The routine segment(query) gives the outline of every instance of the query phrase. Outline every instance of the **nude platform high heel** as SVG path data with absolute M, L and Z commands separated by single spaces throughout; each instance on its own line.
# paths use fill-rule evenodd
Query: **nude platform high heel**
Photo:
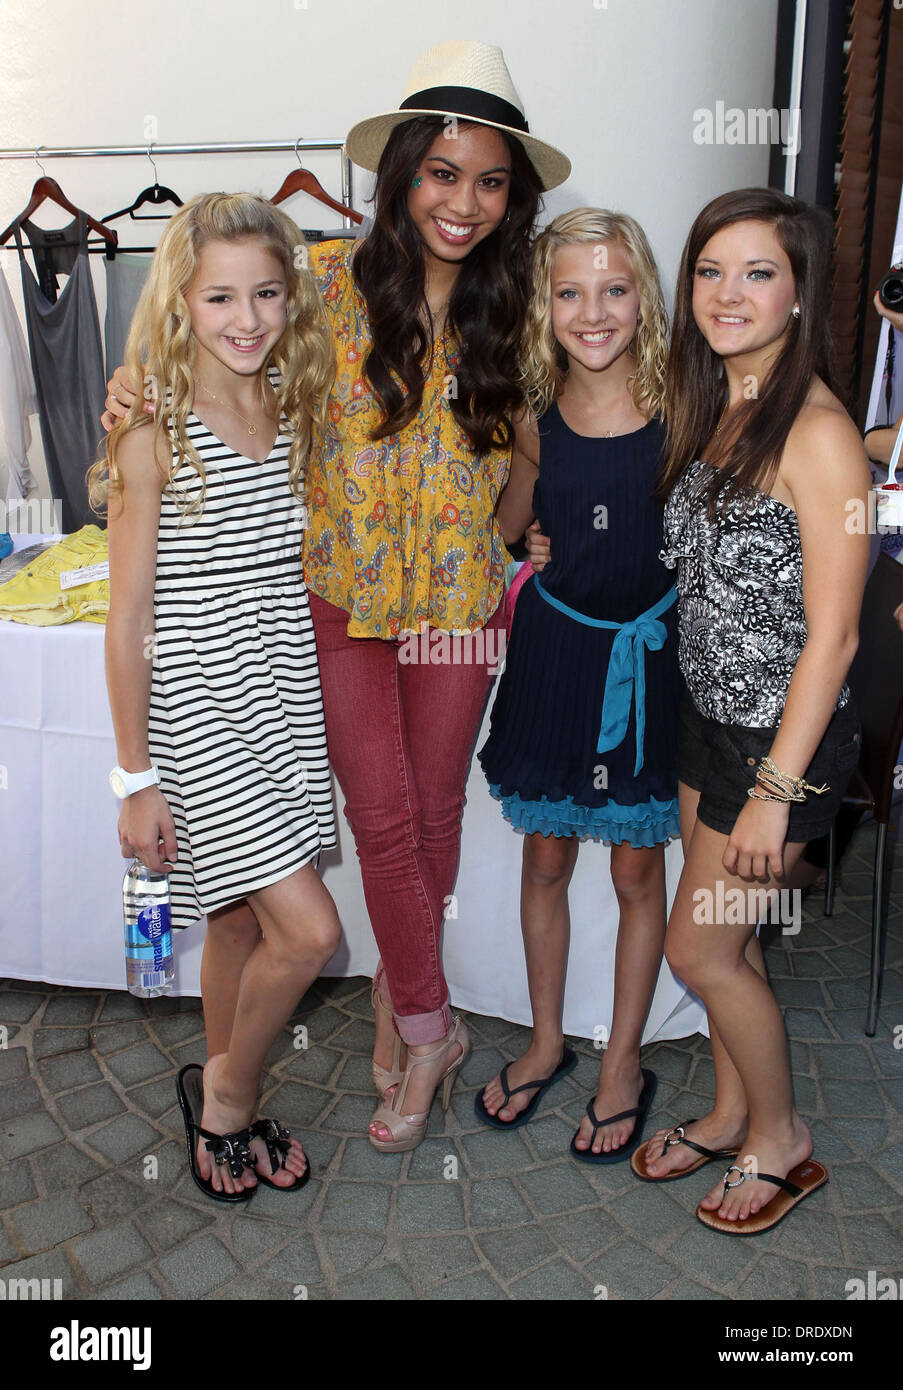
M 381 1140 L 369 1132 L 368 1136 L 372 1145 L 379 1150 L 386 1152 L 401 1152 L 416 1148 L 425 1135 L 429 1111 L 407 1115 L 401 1114 L 409 1080 L 416 1065 L 432 1063 L 446 1055 L 455 1043 L 461 1046 L 461 1053 L 449 1065 L 436 1082 L 436 1090 L 443 1085 L 442 1104 L 443 1112 L 447 1111 L 452 1087 L 458 1072 L 470 1052 L 470 1039 L 466 1028 L 460 1017 L 455 1017 L 453 1026 L 448 1035 L 431 1052 L 420 1055 L 408 1054 L 408 1062 L 400 1085 L 396 1089 L 389 1104 L 382 1104 L 374 1113 L 371 1122 L 383 1124 L 393 1137 L 389 1140 Z

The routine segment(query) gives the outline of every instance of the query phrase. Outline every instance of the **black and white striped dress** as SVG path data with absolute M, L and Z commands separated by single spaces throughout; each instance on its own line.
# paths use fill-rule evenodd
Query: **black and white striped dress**
M 175 823 L 179 857 L 169 876 L 173 928 L 186 928 L 200 916 L 284 878 L 336 843 L 336 828 L 314 633 L 302 573 L 303 506 L 291 492 L 288 479 L 289 437 L 279 434 L 267 460 L 259 464 L 228 449 L 192 414 L 186 431 L 206 466 L 207 490 L 202 515 L 186 519 L 168 488 L 162 499 L 154 596 L 155 634 L 149 714 L 149 750 Z M 181 464 L 174 481 L 186 499 L 200 494 L 200 478 L 190 464 Z

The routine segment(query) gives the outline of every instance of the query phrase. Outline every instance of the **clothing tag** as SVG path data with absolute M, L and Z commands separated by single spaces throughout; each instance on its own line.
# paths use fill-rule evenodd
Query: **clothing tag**
M 61 572 L 59 576 L 59 581 L 61 590 L 72 588 L 109 578 L 109 561 L 105 561 L 87 567 Z

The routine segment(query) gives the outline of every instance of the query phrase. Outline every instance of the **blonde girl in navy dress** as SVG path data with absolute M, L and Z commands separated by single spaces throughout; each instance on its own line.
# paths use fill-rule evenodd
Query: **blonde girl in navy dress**
M 675 757 L 679 688 L 673 578 L 659 560 L 663 513 L 654 498 L 665 436 L 658 415 L 663 397 L 667 320 L 655 265 L 643 230 L 629 216 L 583 207 L 556 218 L 535 244 L 533 293 L 523 356 L 528 398 L 534 410 L 519 421 L 510 479 L 496 510 L 503 537 L 513 543 L 536 516 L 553 558 L 520 592 L 487 744 L 478 753 L 492 791 L 512 825 L 524 833 L 521 910 L 534 1028 L 530 1048 L 477 1095 L 476 1113 L 487 1124 L 510 1129 L 528 1121 L 546 1088 L 577 1065 L 575 1055 L 563 1046 L 562 1009 L 569 936 L 568 887 L 582 838 L 611 844 L 611 874 L 620 909 L 612 1023 L 598 1088 L 570 1148 L 576 1158 L 597 1163 L 624 1160 L 639 1141 L 656 1079 L 639 1065 L 642 1032 L 662 963 L 666 915 L 664 845 L 679 833 Z

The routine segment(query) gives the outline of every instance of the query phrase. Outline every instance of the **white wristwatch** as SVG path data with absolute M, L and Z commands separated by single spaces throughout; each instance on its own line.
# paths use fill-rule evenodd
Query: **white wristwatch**
M 122 799 L 153 784 L 159 784 L 160 778 L 157 768 L 152 766 L 149 770 L 138 773 L 131 773 L 122 768 L 117 766 L 109 773 L 109 783 L 116 796 Z

